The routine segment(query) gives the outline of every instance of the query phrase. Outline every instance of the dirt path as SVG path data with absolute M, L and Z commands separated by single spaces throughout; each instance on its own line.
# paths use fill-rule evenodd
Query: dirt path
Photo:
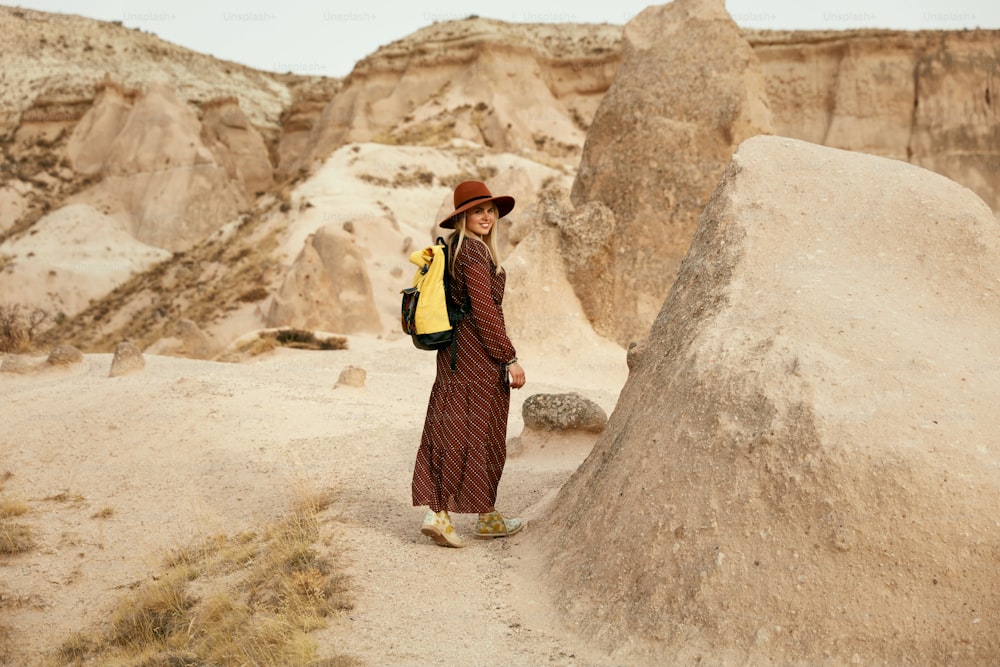
M 475 541 L 462 550 L 439 548 L 418 532 L 424 509 L 410 507 L 409 482 L 434 368 L 428 357 L 402 342 L 360 338 L 346 352 L 284 352 L 246 364 L 222 364 L 151 356 L 142 375 L 108 379 L 110 355 L 88 355 L 80 368 L 34 376 L 0 375 L 0 404 L 7 406 L 0 428 L 0 474 L 9 473 L 3 495 L 24 499 L 31 509 L 22 519 L 36 531 L 39 546 L 28 554 L 0 559 L 0 613 L 14 640 L 8 665 L 36 665 L 74 632 L 103 623 L 113 605 L 129 587 L 153 575 L 169 548 L 216 532 L 232 533 L 277 517 L 303 492 L 332 489 L 337 499 L 328 511 L 329 547 L 345 557 L 357 601 L 348 616 L 316 634 L 323 656 L 346 652 L 374 665 L 593 665 L 610 663 L 588 652 L 553 621 L 538 587 L 523 578 L 535 567 L 530 519 L 537 517 L 539 503 L 552 494 L 582 459 L 582 451 L 510 459 L 500 490 L 500 509 L 529 518 L 527 529 L 509 540 Z M 513 396 L 509 434 L 520 434 L 520 404 L 530 393 L 577 390 L 589 395 L 610 411 L 618 388 L 596 377 L 569 384 L 539 365 L 526 391 Z M 334 387 L 340 371 L 351 364 L 367 371 L 365 388 Z M 474 518 L 458 515 L 459 529 L 469 534 Z M 107 509 L 111 518 L 94 518 Z

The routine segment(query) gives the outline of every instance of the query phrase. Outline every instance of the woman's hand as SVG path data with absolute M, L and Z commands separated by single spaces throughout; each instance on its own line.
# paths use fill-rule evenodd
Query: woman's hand
M 526 380 L 524 371 L 520 364 L 515 362 L 507 366 L 507 371 L 510 377 L 510 386 L 515 389 L 518 389 L 524 386 Z

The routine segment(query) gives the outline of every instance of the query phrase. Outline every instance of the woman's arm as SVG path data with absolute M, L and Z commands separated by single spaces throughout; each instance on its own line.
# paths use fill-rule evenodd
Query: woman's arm
M 460 257 L 464 255 L 462 266 L 466 287 L 472 310 L 472 319 L 479 338 L 489 355 L 499 363 L 506 363 L 516 359 L 516 351 L 507 334 L 502 309 L 492 298 L 490 288 L 493 269 L 486 248 L 480 241 L 468 239 L 464 244 Z
M 523 369 L 517 361 L 514 362 L 507 365 L 507 370 L 510 377 L 510 386 L 513 388 L 518 389 L 524 386 L 525 382 L 525 374 Z

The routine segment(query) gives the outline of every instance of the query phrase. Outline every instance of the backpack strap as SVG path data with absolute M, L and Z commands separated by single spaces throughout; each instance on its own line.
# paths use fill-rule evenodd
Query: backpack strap
M 445 266 L 444 277 L 446 299 L 449 315 L 449 322 L 453 329 L 453 336 L 450 346 L 450 368 L 453 372 L 457 370 L 457 325 L 465 318 L 466 310 L 464 303 L 461 311 L 457 314 L 453 314 L 451 303 L 451 279 L 450 270 L 451 254 L 452 248 L 443 237 L 438 237 L 436 243 L 444 247 Z

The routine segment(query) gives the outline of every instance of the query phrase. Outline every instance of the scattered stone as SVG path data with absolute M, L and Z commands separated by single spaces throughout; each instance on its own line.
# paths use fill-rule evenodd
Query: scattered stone
M 110 370 L 109 377 L 117 377 L 140 372 L 144 369 L 145 361 L 141 351 L 136 345 L 127 341 L 119 343 L 116 347 Z
M 78 349 L 70 345 L 61 345 L 53 349 L 45 362 L 51 366 L 71 366 L 77 364 L 82 363 L 84 359 L 82 352 Z
M 599 405 L 575 392 L 559 394 L 535 394 L 526 399 L 522 407 L 522 414 L 526 428 L 554 431 L 580 430 L 597 433 L 603 431 L 607 423 L 607 415 Z
M 364 387 L 366 380 L 366 371 L 362 368 L 354 366 L 346 366 L 341 372 L 337 381 L 336 386 Z

